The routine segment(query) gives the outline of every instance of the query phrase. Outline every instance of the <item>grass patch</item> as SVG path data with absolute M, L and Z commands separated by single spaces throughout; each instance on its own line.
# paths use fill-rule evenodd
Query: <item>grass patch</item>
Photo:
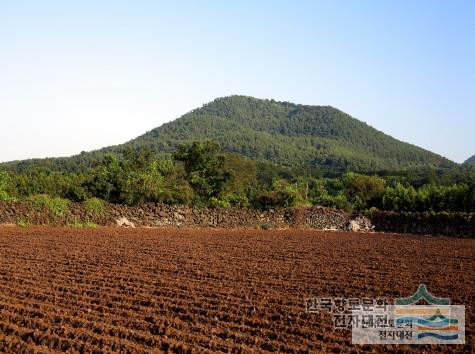
M 2 190 L 0 190 L 0 201 L 6 201 L 10 200 L 10 198 L 8 194 L 6 194 L 8 193 Z
M 16 222 L 17 226 L 22 227 L 27 227 L 31 226 L 31 222 L 28 220 L 20 220 Z
M 96 224 L 91 222 L 87 222 L 81 223 L 76 221 L 67 225 L 74 228 L 96 228 L 99 226 Z
M 86 217 L 87 219 L 98 218 L 104 216 L 105 212 L 105 206 L 103 200 L 102 200 L 98 198 L 91 198 L 84 201 L 83 205 L 85 209 Z
M 57 217 L 65 217 L 69 212 L 69 207 L 70 201 L 68 200 L 57 197 L 51 197 L 45 194 L 37 195 L 33 196 L 28 199 L 32 204 L 34 209 L 38 211 L 45 211 L 49 212 L 52 216 Z

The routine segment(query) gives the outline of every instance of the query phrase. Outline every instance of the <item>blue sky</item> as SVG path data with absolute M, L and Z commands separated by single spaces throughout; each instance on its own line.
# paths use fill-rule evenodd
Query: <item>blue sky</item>
M 37 157 L 69 155 L 127 141 L 217 97 L 238 94 L 317 105 L 332 105 L 399 139 L 415 144 L 460 162 L 475 153 L 475 1 L 461 1 L 229 1 L 28 1 L 0 1 L 0 161 Z

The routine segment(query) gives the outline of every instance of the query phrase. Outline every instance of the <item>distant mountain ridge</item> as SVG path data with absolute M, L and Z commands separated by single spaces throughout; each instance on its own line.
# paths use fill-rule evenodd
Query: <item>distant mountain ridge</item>
M 463 163 L 465 164 L 470 164 L 475 165 L 475 155 L 474 155 L 468 159 Z
M 189 143 L 196 140 L 210 139 L 219 142 L 224 151 L 234 153 L 256 160 L 265 160 L 289 167 L 311 165 L 339 169 L 366 170 L 398 169 L 417 166 L 452 167 L 456 164 L 441 156 L 413 145 L 403 142 L 383 133 L 339 110 L 330 106 L 311 106 L 243 96 L 230 96 L 217 99 L 174 120 L 150 131 L 124 144 L 78 155 L 68 158 L 40 159 L 6 163 L 4 167 L 22 170 L 37 166 L 60 170 L 76 170 L 81 166 L 89 166 L 107 153 L 119 153 L 128 147 L 139 148 L 144 147 L 152 149 L 160 156 L 168 156 L 178 144 Z

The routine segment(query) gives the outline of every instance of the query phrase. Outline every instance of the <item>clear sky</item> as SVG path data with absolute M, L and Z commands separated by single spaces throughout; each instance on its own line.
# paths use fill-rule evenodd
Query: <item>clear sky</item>
M 332 105 L 399 139 L 415 144 L 461 163 L 475 152 L 475 2 L 458 0 L 356 1 L 140 1 L 89 1 L 47 1 L 0 0 L 0 161 L 38 157 L 69 155 L 127 141 L 217 97 L 238 94 L 317 105 Z

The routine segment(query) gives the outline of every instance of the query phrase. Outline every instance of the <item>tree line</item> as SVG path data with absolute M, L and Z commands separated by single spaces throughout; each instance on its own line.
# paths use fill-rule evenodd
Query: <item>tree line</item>
M 97 198 L 112 203 L 137 205 L 148 202 L 179 204 L 202 207 L 232 207 L 264 209 L 318 205 L 343 209 L 352 212 L 374 208 L 393 211 L 475 212 L 475 173 L 469 169 L 439 173 L 432 170 L 416 170 L 368 175 L 354 172 L 345 172 L 334 175 L 310 168 L 295 168 L 283 167 L 270 162 L 257 162 L 234 154 L 224 153 L 215 141 L 197 141 L 192 143 L 179 146 L 173 153 L 171 158 L 157 158 L 156 152 L 145 148 L 137 149 L 129 148 L 121 155 L 107 154 L 85 172 L 78 173 L 53 171 L 43 168 L 34 168 L 19 172 L 6 171 L 0 172 L 0 200 L 20 200 L 42 195 L 79 202 Z

